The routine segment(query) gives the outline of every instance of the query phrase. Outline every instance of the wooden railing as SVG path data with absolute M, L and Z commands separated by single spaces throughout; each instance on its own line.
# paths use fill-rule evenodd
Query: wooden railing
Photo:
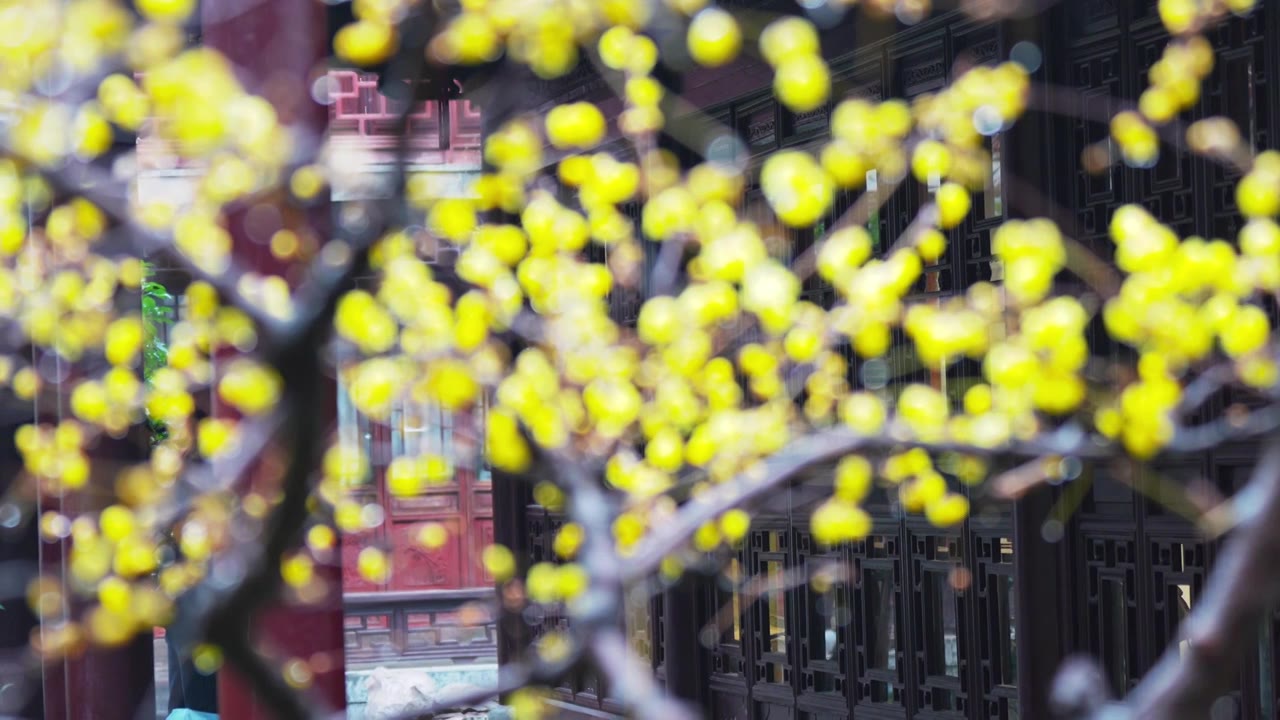
M 461 664 L 496 662 L 497 654 L 496 614 L 493 607 L 494 591 L 491 587 L 450 590 L 403 592 L 366 592 L 345 594 L 344 649 L 348 669 L 400 663 Z

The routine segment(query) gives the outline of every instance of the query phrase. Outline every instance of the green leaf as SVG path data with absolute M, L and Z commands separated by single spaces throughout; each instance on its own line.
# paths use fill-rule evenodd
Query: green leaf
M 153 280 L 147 280 L 142 285 L 141 309 L 145 332 L 145 340 L 143 350 L 143 380 L 149 384 L 154 373 L 159 369 L 167 365 L 168 348 L 161 338 L 160 327 L 172 324 L 175 320 L 176 311 L 172 306 L 173 296 L 164 285 Z M 168 431 L 162 424 L 149 422 L 152 427 L 152 442 L 159 442 L 168 436 Z M 149 263 L 143 262 L 147 278 L 153 277 L 154 266 Z

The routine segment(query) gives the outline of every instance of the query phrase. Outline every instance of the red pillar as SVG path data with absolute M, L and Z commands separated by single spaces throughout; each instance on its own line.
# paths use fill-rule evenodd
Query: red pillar
M 312 100 L 311 85 L 323 68 L 329 51 L 325 4 L 314 0 L 207 0 L 201 4 L 203 44 L 221 52 L 236 66 L 247 89 L 268 99 L 276 108 L 281 122 L 298 129 L 297 146 L 305 153 L 313 153 L 322 139 L 327 125 L 327 108 Z M 323 577 L 335 591 L 330 601 L 313 608 L 277 606 L 268 608 L 253 620 L 255 631 L 282 658 L 310 659 L 314 675 L 312 687 L 332 709 L 345 708 L 345 694 L 340 567 L 327 568 Z M 219 716 L 237 720 L 265 720 L 271 716 L 255 700 L 246 683 L 227 667 L 219 675 Z M 235 240 L 235 258 L 248 271 L 279 273 L 282 269 L 260 237 L 256 240 L 244 229 L 244 216 L 229 217 L 229 228 Z M 323 229 L 328 223 L 328 206 L 320 206 L 312 211 L 311 226 Z
M 41 671 L 42 715 L 43 720 L 131 720 L 141 717 L 154 717 L 155 699 L 153 640 L 150 632 L 144 632 L 122 647 L 108 648 L 89 645 L 83 651 L 44 664 Z M 123 441 L 102 441 L 94 451 L 94 463 L 109 468 L 121 462 L 137 462 L 146 449 L 146 435 L 135 433 Z M 71 545 L 70 537 L 54 542 L 39 540 L 39 566 L 43 574 L 52 577 L 65 577 Z M 97 513 L 103 504 L 88 501 L 82 496 L 47 496 L 40 499 L 38 515 L 46 511 L 60 512 L 68 517 Z M 80 617 L 85 603 L 73 599 L 70 603 L 72 617 Z M 33 692 L 36 688 L 23 685 L 19 693 Z M 51 424 L 57 420 L 46 416 L 40 420 Z M 16 602 L 6 606 L 5 612 L 12 612 Z

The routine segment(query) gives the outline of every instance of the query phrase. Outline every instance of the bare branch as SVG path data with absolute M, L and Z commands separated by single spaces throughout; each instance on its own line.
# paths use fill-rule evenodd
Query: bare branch
M 675 294 L 680 273 L 681 263 L 687 244 L 686 237 L 682 235 L 663 243 L 652 274 L 652 291 L 650 295 L 654 297 Z
M 1255 438 L 1280 429 L 1280 405 L 1270 405 L 1246 414 L 1229 413 L 1211 422 L 1190 428 L 1178 428 L 1168 446 L 1169 453 L 1192 454 L 1204 452 L 1229 441 Z
M 1016 500 L 1032 489 L 1046 482 L 1051 478 L 1051 474 L 1047 470 L 1047 464 L 1052 463 L 1054 458 L 1048 457 L 1037 458 L 997 475 L 989 481 L 994 496 L 1001 499 Z
M 1180 414 L 1185 415 L 1193 412 L 1211 397 L 1222 389 L 1236 378 L 1235 369 L 1229 364 L 1223 363 L 1206 369 L 1184 388 L 1182 398 L 1178 408 Z
M 825 563 L 808 565 L 801 568 L 791 568 L 778 575 L 756 575 L 748 582 L 738 587 L 736 602 L 747 605 L 770 593 L 783 592 L 802 586 L 814 578 L 825 576 L 833 583 L 848 583 L 851 579 L 851 573 L 841 562 L 830 561 Z M 707 623 L 707 627 L 717 632 L 717 637 L 731 626 L 734 617 L 735 601 L 729 601 L 716 610 L 714 617 Z
M 1077 89 L 1038 82 L 1030 94 L 1027 103 L 1029 109 L 1042 111 L 1070 118 L 1080 118 L 1108 126 L 1116 113 L 1127 111 L 1137 111 L 1137 105 L 1132 101 L 1110 96 L 1106 105 L 1090 103 Z M 1179 147 L 1186 134 L 1186 125 L 1176 120 L 1163 124 L 1151 124 L 1152 128 L 1163 143 L 1171 147 Z M 1205 155 L 1209 159 L 1236 172 L 1245 173 L 1251 169 L 1253 162 L 1248 151 L 1227 155 Z
M 1124 280 L 1119 272 L 1081 242 L 1065 233 L 1060 233 L 1066 254 L 1066 268 L 1076 275 L 1103 299 L 1109 299 L 1118 293 Z M 1072 215 L 1056 201 L 1036 188 L 1036 184 L 1021 178 L 1007 169 L 1002 169 L 1007 175 L 1007 181 L 1010 188 L 1010 206 L 1029 214 L 1047 213 L 1049 218 L 1061 228 L 1069 226 L 1072 221 Z
M 117 231 L 123 234 L 129 250 L 140 256 L 175 249 L 172 234 L 144 226 L 134 218 L 126 194 L 118 191 L 125 187 L 112 176 L 111 172 L 94 164 L 76 160 L 70 160 L 60 167 L 43 171 L 44 176 L 58 189 L 68 194 L 81 196 L 90 201 L 118 224 Z M 240 291 L 238 283 L 246 270 L 235 263 L 234 256 L 230 258 L 228 268 L 221 273 L 211 272 L 199 266 L 182 252 L 171 252 L 170 256 L 191 276 L 214 287 L 225 302 L 236 307 L 250 317 L 261 331 L 270 333 L 279 327 L 280 321 L 267 313 L 257 304 L 249 301 Z M 256 196 L 250 195 L 241 202 L 252 202 Z
M 615 627 L 601 629 L 592 636 L 590 649 L 592 658 L 605 677 L 607 685 L 616 696 L 640 718 L 662 718 L 666 720 L 695 720 L 698 716 L 694 709 L 668 696 L 657 684 L 650 669 L 643 664 L 628 645 L 622 631 Z
M 234 452 L 209 464 L 189 465 L 175 484 L 172 497 L 158 511 L 157 527 L 166 527 L 177 521 L 191 506 L 192 501 L 201 494 L 236 489 L 243 480 L 248 470 L 274 440 L 283 419 L 279 411 L 241 422 L 239 434 L 239 443 Z
M 1073 682 L 1071 673 L 1061 674 L 1054 697 L 1075 719 L 1158 718 L 1165 720 L 1199 720 L 1209 716 L 1213 701 L 1229 690 L 1239 657 L 1239 648 L 1249 643 L 1259 624 L 1280 597 L 1280 576 L 1274 572 L 1274 559 L 1280 552 L 1280 525 L 1272 520 L 1280 515 L 1280 437 L 1271 436 L 1266 443 L 1264 453 L 1241 497 L 1259 511 L 1242 519 L 1218 559 L 1201 598 L 1180 629 L 1179 642 L 1173 642 L 1156 665 L 1118 708 L 1107 706 L 1094 697 L 1105 685 Z
M 668 522 L 640 543 L 626 562 L 624 581 L 633 583 L 652 570 L 666 555 L 679 549 L 701 525 L 732 508 L 749 505 L 821 465 L 858 451 L 883 451 L 898 448 L 922 447 L 935 452 L 961 452 L 985 455 L 1001 454 L 1031 456 L 1058 454 L 1090 459 L 1111 457 L 1120 451 L 1116 448 L 1069 425 L 1047 435 L 994 448 L 982 448 L 952 443 L 932 443 L 897 439 L 894 432 L 875 436 L 860 435 L 842 427 L 813 433 L 791 443 L 787 449 L 770 458 L 760 467 L 713 488 L 682 507 Z

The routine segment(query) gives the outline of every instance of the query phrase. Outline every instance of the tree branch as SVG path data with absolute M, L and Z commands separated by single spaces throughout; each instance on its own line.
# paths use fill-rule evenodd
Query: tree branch
M 605 677 L 608 688 L 639 718 L 662 718 L 666 720 L 693 720 L 699 716 L 692 708 L 667 696 L 663 689 L 657 685 L 650 669 L 640 662 L 627 643 L 622 631 L 615 627 L 608 627 L 600 630 L 592 636 L 590 648 L 592 658 Z
M 1099 693 L 1099 686 L 1074 681 L 1072 673 L 1061 673 L 1054 694 L 1070 720 L 1112 720 L 1120 718 L 1175 720 L 1200 720 L 1209 716 L 1213 701 L 1229 690 L 1236 671 L 1240 648 L 1250 644 L 1260 622 L 1280 598 L 1280 574 L 1275 573 L 1275 559 L 1280 553 L 1280 524 L 1273 520 L 1280 515 L 1280 436 L 1272 436 L 1266 441 L 1265 450 L 1246 488 L 1241 491 L 1260 511 L 1243 519 L 1226 545 L 1206 583 L 1204 594 L 1182 625 L 1178 638 L 1190 644 L 1171 643 L 1158 663 L 1118 707 L 1107 706 L 1085 695 Z
M 1230 441 L 1255 438 L 1280 429 L 1280 405 L 1269 405 L 1249 413 L 1242 417 L 1230 414 L 1205 424 L 1189 428 L 1183 427 L 1178 428 L 1168 446 L 1167 452 L 1171 454 L 1193 454 L 1205 452 Z
M 633 554 L 625 559 L 624 582 L 629 583 L 639 580 L 654 569 L 666 555 L 679 549 L 702 524 L 733 508 L 748 505 L 796 480 L 816 467 L 858 451 L 886 451 L 898 448 L 920 447 L 935 452 L 962 452 L 983 455 L 1011 455 L 1036 457 L 1044 455 L 1069 455 L 1087 459 L 1102 459 L 1114 456 L 1120 450 L 1112 445 L 1100 442 L 1077 427 L 1069 425 L 1051 433 L 1031 440 L 1016 440 L 1000 447 L 984 448 L 944 442 L 932 443 L 896 438 L 892 428 L 888 433 L 874 436 L 861 435 L 843 427 L 817 432 L 794 441 L 788 448 L 765 461 L 763 471 L 741 473 L 734 479 L 715 487 L 685 505 L 662 527 L 639 543 Z

